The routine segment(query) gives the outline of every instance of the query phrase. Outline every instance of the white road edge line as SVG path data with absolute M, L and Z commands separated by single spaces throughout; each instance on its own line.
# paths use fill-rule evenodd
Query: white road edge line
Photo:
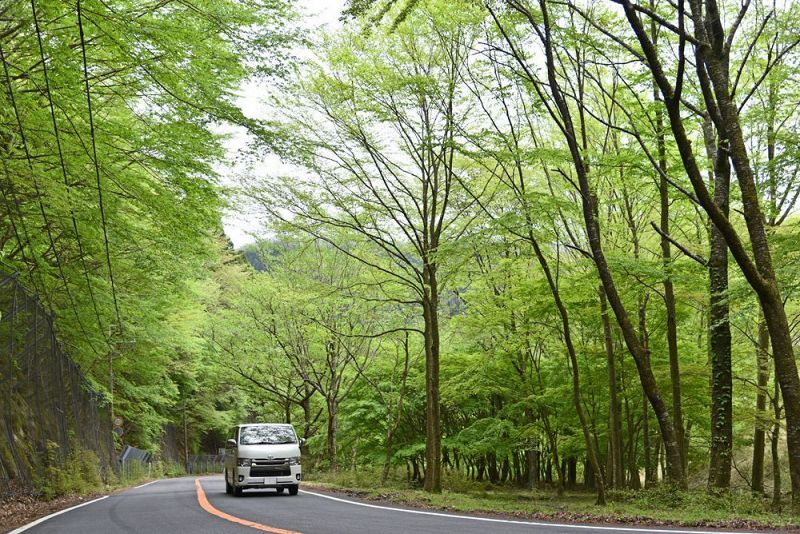
M 82 503 L 78 505 L 59 511 L 36 520 L 12 531 L 8 534 L 19 534 L 52 518 L 68 512 L 108 498 L 108 495 L 96 499 Z
M 81 507 L 103 500 L 110 496 L 106 495 L 101 497 L 54 513 L 31 522 L 8 533 L 9 534 L 18 534 L 23 532 L 51 518 Z M 137 489 L 145 487 L 160 481 L 161 480 L 155 480 L 130 488 L 133 489 Z
M 460 515 L 382 506 L 348 500 L 305 490 L 299 492 L 322 498 L 358 506 L 413 514 L 426 515 L 455 519 L 500 523 L 556 528 L 615 531 L 656 533 L 663 534 L 725 534 L 725 531 L 709 531 L 666 529 L 655 529 L 613 526 L 578 525 L 541 522 L 533 522 Z M 737 531 L 728 534 L 758 534 Z

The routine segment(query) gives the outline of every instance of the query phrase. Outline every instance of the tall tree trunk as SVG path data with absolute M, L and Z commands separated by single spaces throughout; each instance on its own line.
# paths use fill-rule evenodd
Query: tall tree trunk
M 539 453 L 538 448 L 538 443 L 532 439 L 532 442 L 529 448 L 525 450 L 525 456 L 527 471 L 527 485 L 528 489 L 534 489 L 538 486 L 539 478 L 539 464 L 538 457 Z M 534 410 L 530 407 L 525 408 L 526 421 L 532 424 L 535 420 L 535 415 Z
M 647 398 L 645 393 L 642 401 L 643 413 L 642 417 L 643 447 L 645 470 L 645 488 L 653 487 L 657 481 L 657 458 L 653 459 L 653 446 L 649 422 L 649 412 Z M 645 348 L 649 347 L 649 338 L 647 326 L 647 306 L 649 299 L 649 295 L 646 295 L 640 302 L 638 309 L 639 335 Z
M 767 262 L 770 275 L 768 286 L 760 297 L 765 320 L 769 329 L 776 378 L 780 387 L 785 411 L 789 462 L 792 493 L 792 504 L 794 512 L 800 512 L 800 378 L 798 374 L 790 328 L 779 289 L 771 267 L 771 258 L 765 241 L 759 248 L 762 253 L 762 261 Z
M 306 440 L 312 436 L 312 418 L 311 395 L 310 391 L 311 389 L 310 385 L 306 384 L 304 386 L 306 394 L 300 403 L 303 411 L 303 436 Z M 301 451 L 304 455 L 307 451 L 307 440 L 301 447 Z
M 680 372 L 677 333 L 676 308 L 672 275 L 671 245 L 668 238 L 670 234 L 669 197 L 669 187 L 667 179 L 667 161 L 663 119 L 663 110 L 660 106 L 656 112 L 656 130 L 659 176 L 660 220 L 661 237 L 660 243 L 664 273 L 663 285 L 664 289 L 664 300 L 666 312 L 666 333 L 668 349 L 672 392 L 672 412 L 675 434 L 681 458 L 681 467 L 685 475 L 687 467 L 687 442 L 683 425 L 681 379 Z M 651 26 L 652 40 L 657 43 L 657 33 L 655 20 Z M 653 83 L 653 95 L 655 102 L 660 99 L 657 85 Z M 650 7 L 655 7 L 653 0 Z
M 792 484 L 792 505 L 795 512 L 800 511 L 800 376 L 798 376 L 789 324 L 775 273 L 760 200 L 739 117 L 739 109 L 730 92 L 729 66 L 730 56 L 717 0 L 693 0 L 689 2 L 696 38 L 707 45 L 695 47 L 695 64 L 703 91 L 703 97 L 722 138 L 728 141 L 730 158 L 738 180 L 743 212 L 752 251 L 752 260 L 735 228 L 710 198 L 703 184 L 698 165 L 680 115 L 681 104 L 663 73 L 660 62 L 652 45 L 643 41 L 640 20 L 630 4 L 625 4 L 625 12 L 645 52 L 651 71 L 659 78 L 661 91 L 665 98 L 674 136 L 689 178 L 700 203 L 723 234 L 733 256 L 758 296 L 770 336 L 775 372 L 784 400 L 790 476 Z
M 626 447 L 627 461 L 626 467 L 628 474 L 628 487 L 637 490 L 641 488 L 641 480 L 639 470 L 637 448 L 637 438 L 635 430 L 633 409 L 630 404 L 630 400 L 627 394 L 627 390 L 624 372 L 625 368 L 622 359 L 620 359 L 621 382 L 624 404 L 624 412 L 627 429 L 627 436 L 628 442 Z
M 394 438 L 403 416 L 403 407 L 407 386 L 407 382 L 410 366 L 409 339 L 409 333 L 406 332 L 403 342 L 404 360 L 403 373 L 402 373 L 399 396 L 397 404 L 397 414 L 393 416 L 390 408 L 389 413 L 389 421 L 387 427 L 387 431 L 385 447 L 385 457 L 381 480 L 381 484 L 384 485 L 388 477 L 391 464 L 391 460 L 394 453 Z
M 394 451 L 393 444 L 395 431 L 398 426 L 390 421 L 387 431 L 384 453 L 385 454 L 384 463 L 381 476 L 381 485 L 384 485 L 387 481 L 391 465 L 391 461 Z
M 722 233 L 733 256 L 747 280 L 758 296 L 770 335 L 776 377 L 781 389 L 785 409 L 793 510 L 800 513 L 800 383 L 788 319 L 774 269 L 759 196 L 740 121 L 738 107 L 730 92 L 729 65 L 729 51 L 717 0 L 690 0 L 689 4 L 696 39 L 704 44 L 695 47 L 695 66 L 706 105 L 722 138 L 729 142 L 729 154 L 739 185 L 742 207 L 752 253 L 752 258 L 736 229 L 713 201 L 706 187 L 681 115 L 680 92 L 676 92 L 664 71 L 657 50 L 647 35 L 638 13 L 628 0 L 624 0 L 623 5 L 627 19 L 641 45 L 648 67 L 659 85 L 669 117 L 676 144 L 699 203 Z
M 573 490 L 576 488 L 577 480 L 577 458 L 571 457 L 566 460 L 567 474 L 567 485 L 568 489 Z
M 780 399 L 780 393 L 778 385 L 776 380 L 773 398 L 774 420 L 771 436 L 772 470 L 773 468 L 773 495 L 772 506 L 774 511 L 781 512 L 781 493 L 782 489 L 780 464 L 779 459 L 779 447 L 780 425 L 781 414 Z
M 588 462 L 584 462 L 584 487 L 588 490 L 594 489 L 596 479 L 595 474 L 591 467 L 591 466 Z
M 629 487 L 634 490 L 638 490 L 642 488 L 642 483 L 638 461 L 638 446 L 636 441 L 632 440 L 629 445 L 629 478 L 630 476 Z
M 758 388 L 756 400 L 756 419 L 753 442 L 753 450 L 751 486 L 753 493 L 764 494 L 764 477 L 766 421 L 767 388 L 770 374 L 769 341 L 769 333 L 765 323 L 761 317 L 758 323 L 758 340 L 756 348 L 757 364 L 757 382 Z
M 327 453 L 330 463 L 330 468 L 332 472 L 336 472 L 338 468 L 337 447 L 338 407 L 336 401 L 333 399 L 328 399 L 326 405 L 327 403 L 328 420 L 327 425 Z
M 525 481 L 524 474 L 523 464 L 521 456 L 518 451 L 513 451 L 511 457 L 512 462 L 511 471 L 511 477 L 513 481 L 515 486 L 524 487 Z
M 424 289 L 423 303 L 424 331 L 426 366 L 426 464 L 424 487 L 425 491 L 436 493 L 441 492 L 441 443 L 440 420 L 439 373 L 439 348 L 438 301 L 438 289 L 436 271 L 436 265 L 426 261 L 423 267 Z
M 421 477 L 417 458 L 416 456 L 411 459 L 412 471 L 411 479 L 412 481 L 416 481 L 420 480 Z
M 642 434 L 643 438 L 642 442 L 643 450 L 644 472 L 644 487 L 649 488 L 653 486 L 653 472 L 652 449 L 650 436 L 649 415 L 649 410 L 646 395 L 643 394 L 642 405 L 643 412 L 642 415 Z
M 731 336 L 729 317 L 728 286 L 728 250 L 726 240 L 719 229 L 711 223 L 710 234 L 710 251 L 708 263 L 710 308 L 709 313 L 709 358 L 711 366 L 711 437 L 708 488 L 728 488 L 730 484 L 732 461 L 732 399 Z M 714 203 L 727 218 L 729 212 L 730 166 L 727 149 L 727 141 L 714 135 L 712 121 L 708 117 L 704 124 L 704 135 L 707 152 L 713 165 Z
M 526 473 L 527 473 L 526 486 L 530 491 L 536 488 L 538 484 L 538 467 L 536 461 L 535 452 L 532 448 L 525 451 Z
M 552 468 L 554 465 L 557 475 L 556 485 L 557 493 L 559 497 L 564 494 L 565 486 L 565 478 L 563 470 L 562 471 L 558 452 L 556 436 L 552 430 L 547 415 L 542 418 L 548 439 L 550 451 L 550 458 L 548 458 L 547 473 L 547 477 L 548 481 L 552 482 Z
M 609 455 L 607 474 L 607 482 L 610 487 L 624 488 L 625 484 L 623 468 L 622 423 L 621 412 L 617 389 L 616 366 L 611 327 L 609 318 L 605 293 L 601 285 L 599 290 L 601 313 L 607 362 L 607 372 L 609 392 Z
M 769 367 L 770 359 L 769 351 L 770 347 L 769 333 L 762 315 L 758 324 L 758 342 L 756 350 L 757 362 L 757 379 L 758 389 L 756 401 L 756 423 L 754 435 L 752 474 L 752 488 L 755 493 L 764 494 L 763 478 L 764 474 L 764 464 L 766 404 L 767 398 L 766 390 L 770 373 Z M 773 227 L 777 225 L 778 210 L 777 201 L 778 176 L 774 163 L 776 147 L 776 118 L 775 111 L 777 104 L 778 92 L 774 82 L 771 78 L 768 87 L 767 141 L 768 203 L 768 212 L 766 216 L 768 226 Z M 777 457 L 777 448 L 773 452 L 773 458 L 774 464 Z M 780 488 L 780 474 L 778 471 L 778 480 L 777 487 Z M 776 502 L 778 509 L 780 505 L 780 496 Z M 776 400 L 778 394 L 776 390 Z
M 652 370 L 649 351 L 644 347 L 637 335 L 619 294 L 602 246 L 600 227 L 595 210 L 597 202 L 589 180 L 589 168 L 578 141 L 579 137 L 572 118 L 572 112 L 560 86 L 554 55 L 555 48 L 552 38 L 548 7 L 544 0 L 539 0 L 542 13 L 540 24 L 537 17 L 521 4 L 511 3 L 512 7 L 524 15 L 536 29 L 544 47 L 548 86 L 555 106 L 554 119 L 560 122 L 564 137 L 570 151 L 573 167 L 576 173 L 581 194 L 582 210 L 591 253 L 610 306 L 614 313 L 627 346 L 634 359 L 643 389 L 656 414 L 667 452 L 668 466 L 671 482 L 682 487 L 686 487 L 686 479 L 683 473 L 681 457 L 670 412 L 666 405 Z M 524 69 L 529 68 L 523 57 L 516 57 Z M 534 84 L 538 84 L 538 80 L 531 80 Z
M 605 487 L 600 466 L 599 453 L 595 443 L 592 438 L 591 433 L 583 404 L 580 386 L 580 373 L 578 365 L 577 356 L 573 341 L 568 311 L 561 298 L 559 289 L 550 269 L 549 264 L 540 247 L 532 231 L 532 221 L 528 220 L 529 226 L 529 240 L 548 283 L 549 288 L 561 320 L 561 329 L 572 375 L 572 399 L 581 427 L 589 461 L 597 475 L 596 491 L 597 497 L 596 501 L 598 505 L 605 505 Z
M 487 459 L 487 469 L 489 480 L 492 484 L 498 483 L 499 479 L 499 472 L 497 466 L 497 461 L 495 453 L 489 453 L 486 455 Z

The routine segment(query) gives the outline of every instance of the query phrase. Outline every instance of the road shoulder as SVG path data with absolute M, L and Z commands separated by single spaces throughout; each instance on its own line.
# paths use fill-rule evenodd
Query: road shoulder
M 38 521 L 102 499 L 106 497 L 154 483 L 162 479 L 137 481 L 136 485 L 114 488 L 113 490 L 83 494 L 76 494 L 61 496 L 48 501 L 38 499 L 28 494 L 16 496 L 0 503 L 0 533 L 20 532 L 20 528 L 29 526 Z
M 451 506 L 443 507 L 434 505 L 416 498 L 413 492 L 368 490 L 349 488 L 321 483 L 305 482 L 301 491 L 312 492 L 357 503 L 370 504 L 402 509 L 426 511 L 451 515 L 466 515 L 479 518 L 558 524 L 578 524 L 596 527 L 609 527 L 651 530 L 658 529 L 679 530 L 683 528 L 692 529 L 706 529 L 710 531 L 743 532 L 783 532 L 800 534 L 800 525 L 787 523 L 779 525 L 766 523 L 755 520 L 685 521 L 675 520 L 655 520 L 645 517 L 630 517 L 614 513 L 600 514 L 583 512 L 579 513 L 566 511 L 557 512 L 521 511 L 508 512 L 486 509 L 467 509 Z

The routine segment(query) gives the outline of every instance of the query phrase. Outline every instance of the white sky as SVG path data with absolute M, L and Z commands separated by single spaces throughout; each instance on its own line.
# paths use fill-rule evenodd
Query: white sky
M 345 0 L 297 0 L 295 5 L 304 17 L 301 25 L 310 32 L 321 30 L 333 31 L 340 26 L 339 17 L 344 7 Z M 263 226 L 257 211 L 248 208 L 245 201 L 234 201 L 235 210 L 231 209 L 223 217 L 224 230 L 237 248 L 254 241 L 254 236 Z M 247 145 L 247 138 L 242 129 L 228 126 L 220 129 L 230 137 L 224 143 L 227 152 L 226 164 L 217 169 L 222 179 L 222 185 L 235 189 L 242 179 L 242 175 L 248 171 L 248 166 L 241 161 L 240 151 Z M 257 83 L 250 82 L 243 85 L 240 90 L 241 94 L 239 104 L 246 115 L 255 118 L 266 118 L 268 107 L 264 102 L 268 95 L 269 88 Z M 279 158 L 273 154 L 265 154 L 258 165 L 260 173 L 268 174 L 282 167 Z

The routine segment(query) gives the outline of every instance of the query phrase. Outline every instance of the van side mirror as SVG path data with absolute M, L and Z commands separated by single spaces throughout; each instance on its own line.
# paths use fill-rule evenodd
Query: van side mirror
M 237 448 L 237 444 L 236 440 L 232 439 L 228 439 L 226 442 L 226 447 L 229 448 Z
M 305 444 L 306 440 L 305 438 L 299 438 L 298 443 L 299 441 L 299 446 L 303 446 Z

